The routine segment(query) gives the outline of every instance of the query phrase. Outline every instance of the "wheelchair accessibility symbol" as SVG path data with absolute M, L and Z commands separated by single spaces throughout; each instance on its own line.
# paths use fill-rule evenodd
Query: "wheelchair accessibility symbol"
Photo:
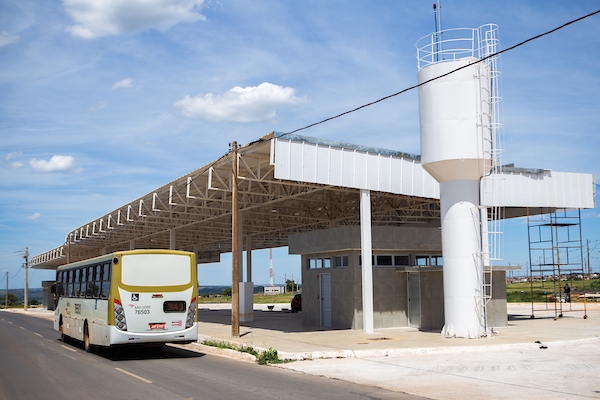
M 139 294 L 135 293 L 132 293 L 131 297 L 131 301 L 139 301 Z

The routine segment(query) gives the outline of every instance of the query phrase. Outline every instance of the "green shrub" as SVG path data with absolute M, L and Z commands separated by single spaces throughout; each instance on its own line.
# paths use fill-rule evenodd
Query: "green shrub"
M 264 351 L 259 355 L 257 359 L 257 363 L 261 365 L 266 365 L 270 363 L 273 364 L 282 362 L 278 357 L 278 353 L 276 349 L 268 348 L 270 349 Z

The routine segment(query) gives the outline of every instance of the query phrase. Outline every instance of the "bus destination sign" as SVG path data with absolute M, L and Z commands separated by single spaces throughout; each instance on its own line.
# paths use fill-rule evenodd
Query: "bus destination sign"
M 184 301 L 165 301 L 163 304 L 163 310 L 165 313 L 180 312 L 185 312 L 186 310 L 186 302 Z

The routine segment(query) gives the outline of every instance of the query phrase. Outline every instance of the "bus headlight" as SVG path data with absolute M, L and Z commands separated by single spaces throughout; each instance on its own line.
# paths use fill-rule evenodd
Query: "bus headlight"
M 114 301 L 113 308 L 115 321 L 115 325 L 119 330 L 123 331 L 127 331 L 127 326 L 124 311 L 121 302 L 115 299 Z
M 197 316 L 196 309 L 196 298 L 193 298 L 188 308 L 186 323 L 186 328 L 191 328 L 194 324 L 196 321 L 196 314 Z

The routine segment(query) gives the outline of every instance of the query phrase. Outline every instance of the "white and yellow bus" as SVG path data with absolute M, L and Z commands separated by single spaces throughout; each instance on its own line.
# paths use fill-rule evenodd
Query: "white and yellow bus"
M 160 345 L 166 343 L 189 343 L 198 340 L 197 319 L 197 269 L 195 253 L 165 250 L 134 250 L 119 252 L 62 266 L 57 269 L 57 280 L 53 289 L 57 302 L 55 310 L 54 328 L 60 332 L 62 341 L 69 337 L 82 341 L 87 352 L 92 346 L 109 346 L 131 344 L 141 344 Z

